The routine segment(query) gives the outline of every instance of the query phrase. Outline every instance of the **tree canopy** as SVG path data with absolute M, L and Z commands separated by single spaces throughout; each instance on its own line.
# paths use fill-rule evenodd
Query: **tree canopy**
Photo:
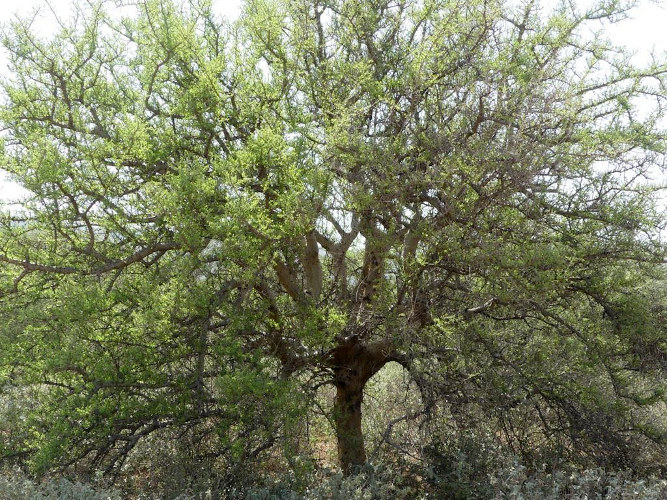
M 217 19 L 207 1 L 140 0 L 129 16 L 110 15 L 107 2 L 87 4 L 49 40 L 32 33 L 29 22 L 15 22 L 3 34 L 13 74 L 4 81 L 2 168 L 30 192 L 20 210 L 3 211 L 0 220 L 0 388 L 21 388 L 36 396 L 17 435 L 0 434 L 2 455 L 28 457 L 37 471 L 80 462 L 115 472 L 138 443 L 163 430 L 195 436 L 201 452 L 240 462 L 256 459 L 278 445 L 290 454 L 291 426 L 312 410 L 318 389 L 331 384 L 336 392 L 330 412 L 342 468 L 350 473 L 367 461 L 361 424 L 364 386 L 389 361 L 401 364 L 416 385 L 422 417 L 446 410 L 453 421 L 479 416 L 497 422 L 505 441 L 527 455 L 537 442 L 600 463 L 632 464 L 644 452 L 665 466 L 667 334 L 665 323 L 665 221 L 658 194 L 665 165 L 664 107 L 667 103 L 667 65 L 662 58 L 641 67 L 603 35 L 604 26 L 628 15 L 625 2 L 604 0 L 584 9 L 566 1 L 551 10 L 534 1 L 472 0 L 247 0 L 237 23 Z M 517 419 L 531 421 L 538 431 L 526 437 L 511 431 Z

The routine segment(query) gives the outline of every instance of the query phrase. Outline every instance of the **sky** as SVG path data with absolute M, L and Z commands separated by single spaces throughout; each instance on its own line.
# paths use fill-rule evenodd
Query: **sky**
M 609 32 L 613 41 L 619 44 L 624 45 L 635 51 L 639 60 L 648 60 L 649 55 L 652 50 L 663 54 L 667 53 L 667 37 L 664 30 L 667 25 L 667 0 L 648 1 L 643 2 L 632 12 L 632 18 L 610 28 Z M 22 16 L 30 14 L 39 8 L 41 15 L 34 25 L 40 34 L 47 35 L 52 32 L 54 24 L 52 20 L 54 13 L 59 16 L 68 17 L 73 1 L 69 0 L 49 0 L 47 5 L 46 0 L 0 0 L 0 23 L 4 24 L 10 21 L 18 14 Z M 15 184 L 11 182 L 0 171 L 0 204 L 4 201 L 15 201 L 22 197 L 21 189 Z M 239 15 L 241 0 L 213 0 L 214 9 L 220 14 L 233 19 Z M 8 74 L 6 55 L 4 49 L 0 49 L 0 76 Z M 584 3 L 580 0 L 573 0 L 578 6 Z

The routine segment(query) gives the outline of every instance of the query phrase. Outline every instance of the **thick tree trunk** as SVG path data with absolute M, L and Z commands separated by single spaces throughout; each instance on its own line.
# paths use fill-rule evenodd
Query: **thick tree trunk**
M 334 403 L 334 415 L 340 464 L 346 475 L 354 474 L 366 463 L 366 455 L 362 427 L 362 411 L 363 391 L 367 381 L 379 370 L 383 367 L 390 358 L 387 345 L 383 343 L 378 343 L 367 345 L 354 342 L 340 346 L 334 350 L 331 361 L 335 374 L 336 395 Z
M 361 408 L 363 396 L 363 385 L 352 387 L 338 384 L 334 406 L 334 415 L 338 445 L 339 460 L 344 473 L 348 475 L 358 470 L 366 461 L 366 457 L 362 427 L 362 415 Z

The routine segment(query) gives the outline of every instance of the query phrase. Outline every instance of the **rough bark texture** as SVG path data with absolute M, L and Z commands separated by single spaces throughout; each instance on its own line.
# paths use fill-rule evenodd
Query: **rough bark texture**
M 335 419 L 339 458 L 342 469 L 346 475 L 353 473 L 366 462 L 366 455 L 362 427 L 362 415 L 361 408 L 363 397 L 363 387 L 348 387 L 338 386 L 334 406 L 334 415 Z
M 385 365 L 390 358 L 386 345 L 381 343 L 366 345 L 353 342 L 337 347 L 332 356 L 335 375 L 335 382 L 337 390 L 334 405 L 334 415 L 337 437 L 339 458 L 342 469 L 346 475 L 355 473 L 366 461 L 366 457 L 362 427 L 362 413 L 363 391 L 367 381 Z

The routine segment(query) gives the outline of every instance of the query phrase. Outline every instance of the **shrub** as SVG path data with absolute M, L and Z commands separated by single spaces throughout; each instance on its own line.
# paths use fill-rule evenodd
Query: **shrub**
M 118 500 L 124 499 L 119 492 L 100 488 L 79 482 L 73 482 L 64 478 L 52 478 L 39 481 L 31 480 L 16 470 L 9 474 L 0 476 L 0 499 L 5 500 Z
M 530 500 L 534 499 L 549 500 L 590 500 L 594 499 L 621 500 L 633 498 L 645 500 L 661 500 L 667 498 L 667 481 L 655 478 L 643 479 L 633 479 L 630 472 L 609 472 L 602 469 L 590 469 L 568 472 L 562 470 L 554 471 L 538 471 L 530 474 L 526 468 L 515 461 L 504 469 L 498 471 L 489 477 L 489 483 L 495 491 L 494 499 Z

